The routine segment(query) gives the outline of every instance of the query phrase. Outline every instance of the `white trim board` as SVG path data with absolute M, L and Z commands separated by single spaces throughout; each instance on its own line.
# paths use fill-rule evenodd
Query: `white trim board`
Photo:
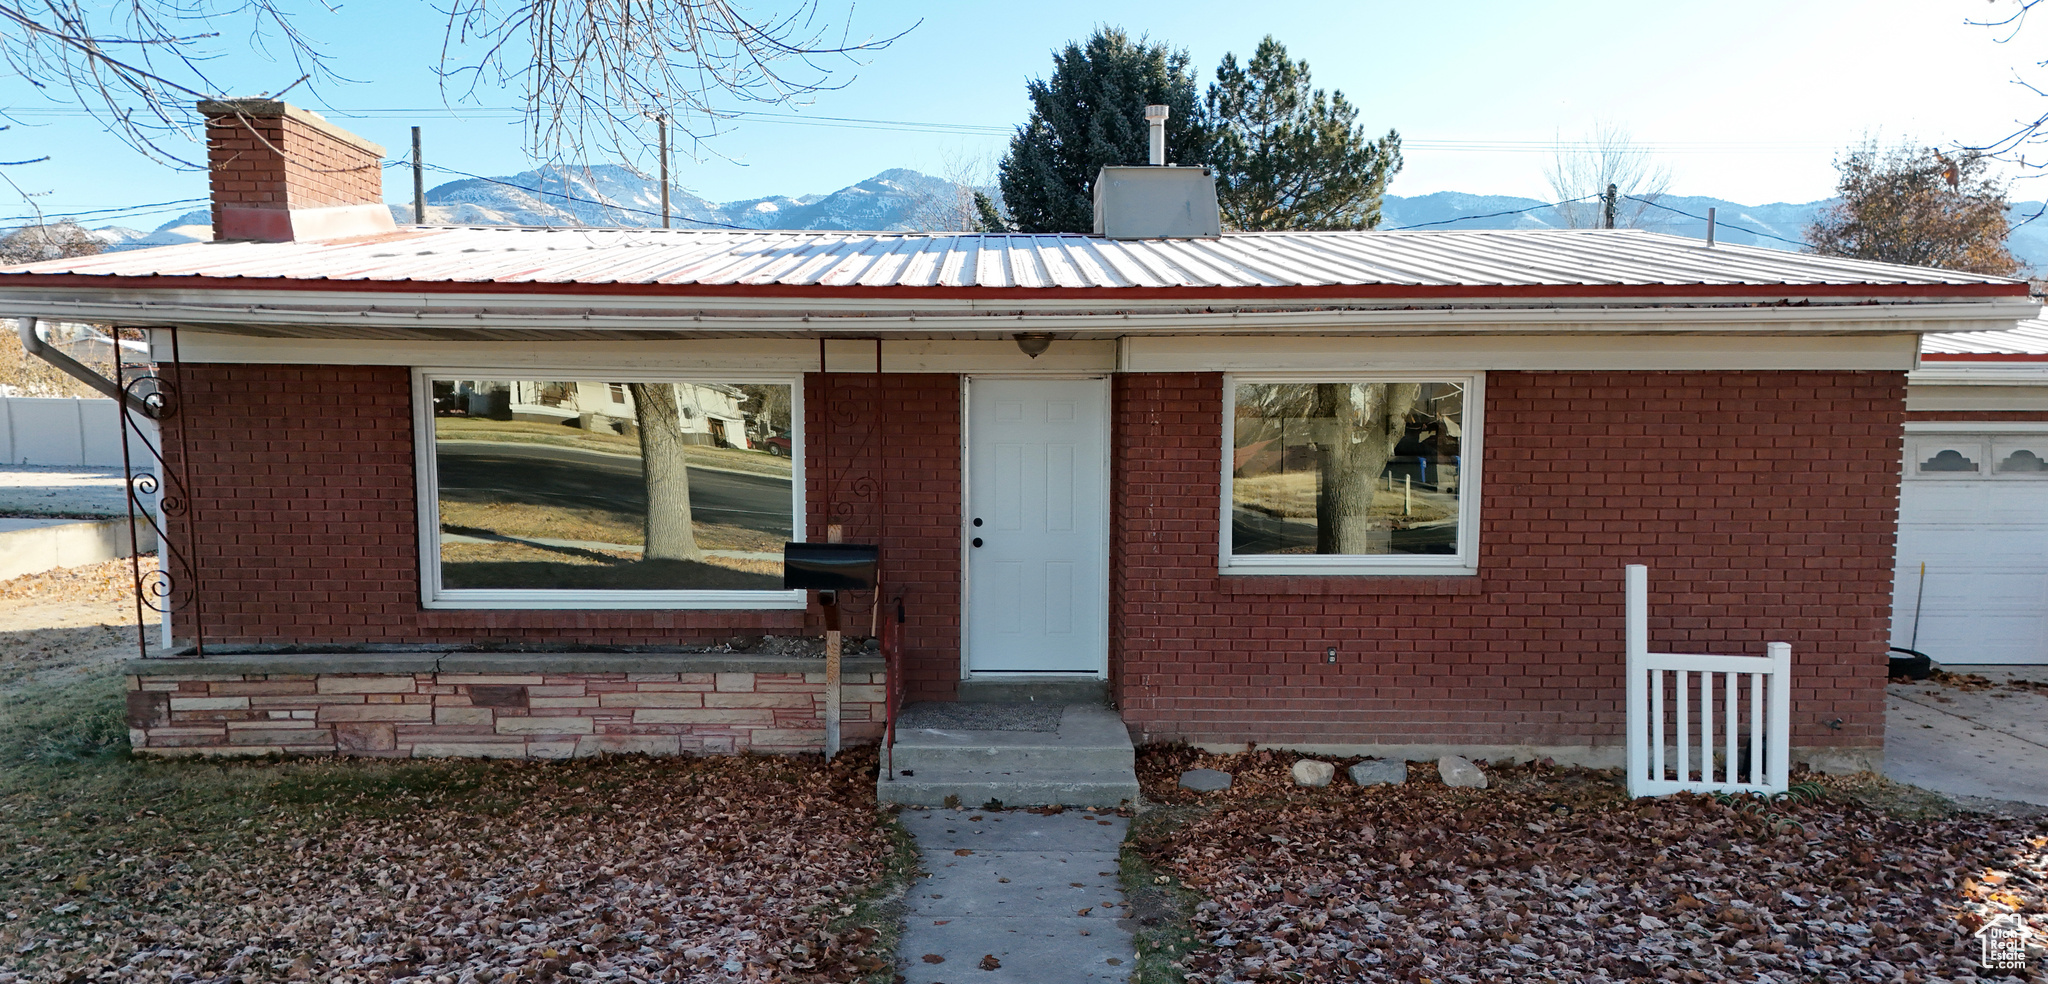
M 1914 412 L 2048 412 L 2048 379 L 2031 385 L 1966 383 L 1958 384 L 1947 381 L 1936 385 L 1909 382 L 1906 399 L 1906 411 Z
M 2048 419 L 2037 422 L 2015 421 L 1910 421 L 1903 424 L 1907 434 L 1933 434 L 1974 433 L 1997 434 L 2024 433 L 2030 434 L 2048 432 Z
M 1327 336 L 1213 337 L 1128 337 L 1121 340 L 1117 369 L 1124 372 L 1263 371 L 1291 370 L 1334 371 L 1608 370 L 1770 370 L 1774 369 L 1913 370 L 1917 359 L 1919 337 L 1910 333 L 1866 336 L 1542 335 L 1480 337 L 1331 337 Z
M 1126 337 L 1118 340 L 1057 338 L 1039 359 L 1028 358 L 1009 339 L 955 340 L 884 339 L 881 343 L 881 370 L 906 373 L 1060 373 L 1333 370 L 1431 371 L 1436 370 L 1749 370 L 1794 369 L 1913 370 L 1918 336 L 1896 334 L 1871 336 L 1655 336 L 1636 335 L 1406 336 Z M 815 339 L 753 338 L 548 341 L 449 341 L 262 337 L 190 330 L 180 332 L 181 358 L 190 363 L 227 363 L 412 366 L 481 363 L 507 370 L 609 369 L 627 365 L 658 370 L 743 370 L 758 372 L 812 372 L 821 369 L 821 343 Z M 876 365 L 873 339 L 831 339 L 823 343 L 823 369 L 838 372 L 872 372 Z

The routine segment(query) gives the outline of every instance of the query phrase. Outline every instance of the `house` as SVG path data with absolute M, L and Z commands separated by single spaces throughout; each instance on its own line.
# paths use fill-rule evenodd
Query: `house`
M 1908 374 L 1906 436 L 1891 638 L 1893 646 L 1921 651 L 1946 664 L 2048 664 L 2048 321 L 2031 317 L 2010 330 L 1927 335 L 1924 339 L 1920 367 Z
M 885 684 L 926 702 L 954 699 L 965 680 L 1099 680 L 1139 739 L 1616 764 L 1623 758 L 1623 565 L 1651 566 L 1652 642 L 1669 651 L 1739 653 L 1792 644 L 1794 759 L 1831 768 L 1880 761 L 1907 384 L 1923 334 L 2005 329 L 2039 311 L 2019 281 L 1697 242 L 1635 231 L 1451 231 L 1228 234 L 1200 228 L 1117 236 L 382 227 L 373 216 L 382 150 L 294 107 L 252 100 L 209 110 L 215 200 L 228 240 L 49 262 L 0 272 L 0 311 L 149 328 L 177 408 L 164 421 L 171 473 L 190 494 L 172 523 L 177 635 L 205 655 L 137 667 L 129 709 L 138 751 L 540 755 L 819 747 L 823 678 L 816 662 L 743 651 L 759 636 L 817 635 L 822 611 L 778 582 L 783 539 L 877 543 L 883 588 L 847 600 L 852 632 L 903 612 L 902 679 L 886 682 L 878 660 L 849 659 L 842 693 L 848 737 L 873 738 Z M 566 399 L 589 393 L 739 391 L 744 431 L 787 438 L 789 456 L 728 444 L 655 453 L 603 428 L 514 421 L 545 436 L 489 429 L 516 401 L 453 401 L 455 393 L 517 393 L 520 407 Z M 1142 228 L 1162 200 L 1203 224 L 1200 169 L 1123 168 L 1098 205 L 1111 230 Z

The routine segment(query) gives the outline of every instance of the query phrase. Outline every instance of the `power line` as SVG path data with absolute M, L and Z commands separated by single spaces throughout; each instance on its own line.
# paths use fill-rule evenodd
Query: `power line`
M 1714 221 L 1717 226 L 1729 228 L 1807 249 L 1813 249 L 1812 244 L 1748 228 L 1721 220 L 1717 217 Z M 1637 196 L 1624 194 L 1620 197 L 1704 222 L 1708 221 L 1706 217 L 1697 215 Z
M 94 216 L 110 217 L 115 213 L 133 213 L 129 217 L 181 208 L 185 206 L 210 201 L 206 198 L 192 198 L 131 206 L 67 212 L 59 213 L 55 212 L 45 213 L 41 216 L 19 216 L 0 218 L 0 222 L 18 222 L 40 220 L 47 221 Z
M 1594 194 L 1563 201 L 1498 212 L 1463 216 L 1431 222 L 1390 228 L 1383 231 L 1399 231 L 1445 225 L 1458 222 L 1514 215 L 1575 203 L 1602 196 Z

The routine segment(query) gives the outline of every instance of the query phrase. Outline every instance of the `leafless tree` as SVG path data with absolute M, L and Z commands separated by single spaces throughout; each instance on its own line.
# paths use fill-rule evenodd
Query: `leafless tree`
M 462 102 L 503 84 L 517 88 L 527 108 L 526 151 L 538 161 L 580 161 L 598 154 L 635 161 L 646 154 L 657 115 L 686 143 L 714 135 L 732 103 L 787 103 L 852 81 L 834 73 L 901 36 L 855 41 L 813 0 L 800 0 L 792 12 L 757 14 L 724 0 L 678 3 L 631 0 L 453 0 L 444 10 L 444 41 L 439 68 L 444 98 Z M 229 56 L 254 50 L 280 68 L 260 95 L 278 98 L 295 89 L 349 81 L 337 71 L 334 54 L 311 39 L 310 18 L 341 15 L 341 8 L 324 0 L 0 0 L 0 64 L 54 101 L 81 106 L 137 150 L 163 163 L 195 170 L 204 166 L 193 139 L 196 100 L 245 95 L 246 60 Z
M 995 158 L 987 154 L 975 155 L 963 150 L 944 154 L 939 176 L 953 186 L 945 193 L 929 192 L 922 194 L 906 218 L 915 230 L 938 232 L 987 231 L 975 200 L 977 194 L 988 195 L 995 186 Z
M 2033 150 L 2048 140 L 2048 110 L 2031 117 L 2017 119 L 2012 130 L 1999 137 L 1976 144 L 1961 144 L 1960 149 L 1968 153 L 1998 160 L 2032 170 L 2048 169 L 2048 159 Z M 2042 0 L 1990 0 L 1997 13 L 1979 20 L 1970 20 L 1965 22 L 1997 32 L 1998 43 L 2012 43 L 2023 33 L 2028 17 Z M 2016 74 L 2013 82 L 2038 96 L 2048 97 L 2048 89 Z M 2023 60 L 2034 67 L 2048 65 L 2035 55 L 2029 53 Z
M 1652 203 L 1667 194 L 1672 177 L 1668 167 L 1653 158 L 1647 150 L 1635 143 L 1629 131 L 1617 124 L 1606 122 L 1595 125 L 1582 140 L 1574 142 L 1558 141 L 1552 165 L 1545 172 L 1559 206 L 1555 209 L 1568 228 L 1598 228 L 1604 224 L 1603 204 L 1599 199 L 1611 183 L 1619 192 L 1614 225 L 1620 228 L 1654 228 L 1662 224 Z

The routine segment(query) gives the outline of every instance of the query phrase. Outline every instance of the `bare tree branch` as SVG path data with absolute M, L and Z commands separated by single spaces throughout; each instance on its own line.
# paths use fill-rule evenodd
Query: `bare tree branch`
M 1545 174 L 1560 204 L 1556 210 L 1569 228 L 1593 228 L 1602 225 L 1602 204 L 1598 199 L 1612 183 L 1625 203 L 1617 209 L 1615 226 L 1625 228 L 1651 228 L 1658 224 L 1656 214 L 1650 212 L 1651 204 L 1667 194 L 1672 178 L 1669 168 L 1640 147 L 1625 128 L 1612 123 L 1597 124 L 1582 143 L 1569 147 L 1560 139 L 1552 164 Z
M 659 0 L 451 0 L 440 65 L 444 95 L 463 101 L 478 98 L 480 87 L 518 87 L 527 108 L 526 151 L 537 160 L 551 162 L 586 160 L 593 156 L 633 161 L 645 154 L 650 118 L 667 117 L 672 133 L 696 145 L 717 134 L 732 102 L 787 104 L 851 83 L 852 77 L 834 78 L 832 62 L 855 65 L 860 54 L 885 48 L 909 30 L 881 39 L 849 41 L 847 28 L 823 23 L 817 0 L 806 0 L 790 13 L 757 15 L 724 0 L 673 3 Z
M 466 100 L 503 84 L 520 90 L 527 112 L 526 150 L 539 161 L 580 163 L 593 157 L 633 161 L 647 154 L 651 116 L 668 116 L 678 134 L 693 143 L 715 135 L 732 102 L 790 103 L 852 81 L 834 72 L 903 35 L 854 42 L 821 12 L 818 0 L 800 0 L 791 12 L 756 14 L 725 0 L 451 0 L 436 13 L 445 20 L 440 72 L 444 96 Z M 0 66 L 56 102 L 82 107 L 133 148 L 159 163 L 187 170 L 204 169 L 195 102 L 246 95 L 234 56 L 253 50 L 288 69 L 259 96 L 274 98 L 298 86 L 352 81 L 335 72 L 333 55 L 299 26 L 303 15 L 339 13 L 327 0 L 0 0 Z

